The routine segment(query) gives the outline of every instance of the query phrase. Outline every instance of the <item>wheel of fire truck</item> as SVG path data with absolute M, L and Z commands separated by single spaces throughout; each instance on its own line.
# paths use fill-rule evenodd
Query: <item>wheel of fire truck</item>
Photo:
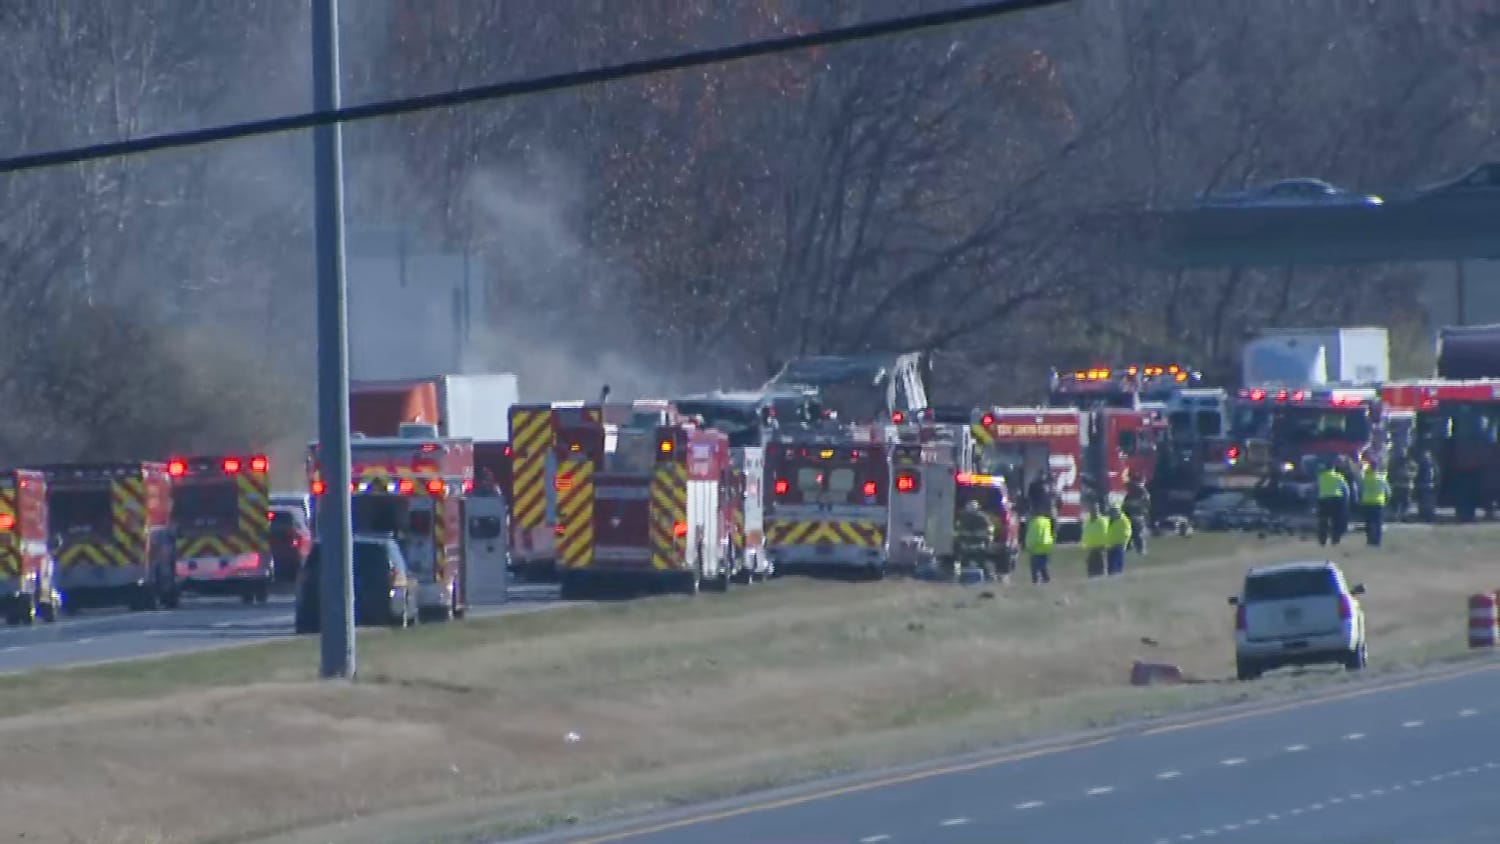
M 561 600 L 568 601 L 587 600 L 591 591 L 591 585 L 588 581 L 585 573 L 566 571 L 559 574 L 559 595 Z
M 7 625 L 12 626 L 29 625 L 33 623 L 35 618 L 35 603 L 31 596 L 24 595 L 9 601 L 5 611 Z
M 55 597 L 47 602 L 37 604 L 37 615 L 44 623 L 52 623 L 57 621 L 59 614 L 58 599 Z
M 160 598 L 160 604 L 164 609 L 174 610 L 180 607 L 181 603 L 181 588 L 174 585 L 172 588 L 163 592 Z
M 266 582 L 261 582 L 255 586 L 252 596 L 255 603 L 263 604 L 268 603 L 270 592 L 270 585 Z
M 134 611 L 149 611 L 156 610 L 159 606 L 159 595 L 155 584 L 149 582 L 136 585 L 129 602 L 129 610 Z

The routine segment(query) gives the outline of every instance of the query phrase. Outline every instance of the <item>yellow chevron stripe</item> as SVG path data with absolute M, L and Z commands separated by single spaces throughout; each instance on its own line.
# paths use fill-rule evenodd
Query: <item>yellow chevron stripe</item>
M 652 556 L 652 567 L 659 570 L 677 569 L 686 558 L 681 547 L 683 540 L 675 535 L 676 524 L 686 522 L 687 474 L 685 465 L 678 463 L 660 464 L 653 474 L 651 486 L 650 516 Z
M 574 568 L 587 566 L 592 561 L 593 539 L 594 467 L 590 460 L 565 460 L 558 467 L 558 477 L 569 477 L 568 487 L 558 491 L 558 522 L 564 531 L 557 541 L 557 552 L 560 563 L 566 567 Z
M 520 526 L 528 529 L 542 525 L 546 515 L 545 476 L 546 456 L 541 454 L 515 458 L 515 475 L 512 487 L 514 516 Z

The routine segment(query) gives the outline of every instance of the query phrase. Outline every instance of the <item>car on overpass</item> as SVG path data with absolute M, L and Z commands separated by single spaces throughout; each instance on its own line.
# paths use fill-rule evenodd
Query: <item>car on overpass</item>
M 1228 209 L 1329 207 L 1371 207 L 1383 205 L 1384 201 L 1380 196 L 1349 191 L 1317 178 L 1290 178 L 1241 191 L 1202 195 L 1198 201 L 1198 208 Z

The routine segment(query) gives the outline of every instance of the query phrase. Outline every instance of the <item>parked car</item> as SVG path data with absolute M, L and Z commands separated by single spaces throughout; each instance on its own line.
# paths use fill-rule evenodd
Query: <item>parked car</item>
M 305 512 L 299 506 L 274 505 L 268 510 L 269 526 L 269 544 L 273 562 L 274 578 L 279 583 L 295 583 L 304 560 L 311 548 L 312 537 Z
M 1199 198 L 1198 205 L 1203 208 L 1285 208 L 1308 207 L 1370 207 L 1383 205 L 1384 201 L 1380 196 L 1349 191 L 1317 178 L 1292 178 L 1241 191 L 1205 195 Z
M 418 620 L 417 592 L 399 545 L 391 536 L 359 534 L 353 540 L 353 586 L 355 623 L 360 625 L 408 627 Z M 312 633 L 320 630 L 321 542 L 315 542 L 301 569 L 296 595 L 294 626 L 297 633 Z
M 1364 668 L 1368 660 L 1364 611 L 1358 597 L 1365 592 L 1363 584 L 1350 585 L 1339 567 L 1331 561 L 1286 563 L 1252 568 L 1246 574 L 1241 594 L 1228 600 L 1236 609 L 1235 635 L 1237 676 L 1241 680 L 1251 680 L 1278 667 L 1333 663 L 1341 664 L 1351 671 Z

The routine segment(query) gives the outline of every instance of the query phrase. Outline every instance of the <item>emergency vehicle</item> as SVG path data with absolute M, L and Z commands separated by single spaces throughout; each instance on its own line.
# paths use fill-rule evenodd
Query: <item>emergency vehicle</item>
M 471 563 L 465 525 L 465 497 L 473 485 L 473 443 L 465 438 L 374 437 L 351 440 L 351 513 L 354 533 L 391 535 L 396 539 L 405 558 L 410 576 L 417 582 L 419 617 L 449 619 L 463 616 L 468 608 L 467 568 Z M 327 494 L 317 461 L 317 444 L 312 444 L 308 460 L 309 484 L 314 496 Z M 493 507 L 502 507 L 500 498 L 491 498 Z
M 1096 496 L 1113 504 L 1122 503 L 1129 478 L 1151 483 L 1157 460 L 1157 446 L 1162 424 L 1156 412 L 1108 407 L 1093 411 L 1058 408 L 994 408 L 976 412 L 971 428 L 975 443 L 975 463 L 979 474 L 1004 477 L 1014 497 L 1020 497 L 1035 480 L 1050 480 L 1057 499 L 1057 532 L 1060 542 L 1080 539 L 1086 504 Z
M 57 585 L 65 597 L 64 609 L 71 612 L 85 606 L 125 605 L 134 611 L 177 606 L 181 595 L 175 579 L 175 545 L 171 533 L 171 478 L 164 462 L 63 464 L 34 467 L 45 474 L 48 486 L 48 514 L 50 533 L 57 539 Z
M 889 517 L 890 467 L 885 425 L 836 426 L 781 432 L 766 448 L 766 475 L 770 480 L 766 509 L 766 550 L 778 572 L 793 568 L 846 570 L 883 578 L 888 562 L 887 532 Z
M 176 458 L 167 461 L 167 471 L 172 480 L 172 523 L 176 545 L 175 564 L 176 582 L 183 592 L 206 595 L 237 595 L 246 603 L 267 601 L 275 571 L 269 544 L 269 462 L 266 456 L 233 454 Z
M 918 422 L 901 425 L 897 430 L 897 441 L 891 445 L 891 491 L 888 544 L 891 567 L 905 570 L 914 569 L 927 559 L 942 563 L 952 563 L 959 488 L 961 483 L 973 484 L 973 441 L 967 425 L 953 425 Z M 985 511 L 993 517 L 996 513 L 987 507 Z
M 1311 483 L 1319 463 L 1341 458 L 1384 464 L 1386 443 L 1379 392 L 1373 388 L 1322 387 L 1310 389 L 1254 389 L 1247 391 L 1251 403 L 1264 402 L 1270 410 L 1269 467 L 1271 476 L 1300 485 Z
M 1500 501 L 1500 379 L 1480 379 L 1467 381 L 1438 381 L 1400 382 L 1382 387 L 1382 395 L 1391 405 L 1417 414 L 1415 445 L 1431 452 L 1438 471 L 1438 506 L 1453 506 L 1460 521 L 1471 521 L 1481 507 L 1493 513 Z
M 50 549 L 51 537 L 49 533 L 46 477 L 40 472 L 24 470 L 0 471 L 0 611 L 9 625 L 30 624 L 39 616 L 45 621 L 55 621 L 61 606 L 62 597 L 56 586 L 55 565 Z
M 733 540 L 735 513 L 743 508 L 743 490 L 737 486 L 726 434 L 682 421 L 665 401 L 590 408 L 604 421 L 572 427 L 568 450 L 558 461 L 555 478 L 558 517 L 557 556 L 563 596 L 569 600 L 616 588 L 663 587 L 693 594 L 705 586 L 722 592 L 743 568 Z
M 1099 366 L 1068 371 L 1052 370 L 1049 379 L 1049 405 L 1057 407 L 1071 407 L 1086 410 L 1108 407 L 1127 409 L 1139 407 L 1143 403 L 1165 403 L 1179 390 L 1197 385 L 1202 380 L 1202 372 L 1179 364 L 1132 364 L 1124 366 Z
M 584 402 L 557 402 L 549 404 L 516 404 L 510 408 L 511 487 L 509 552 L 512 570 L 520 576 L 533 580 L 556 580 L 557 572 L 556 541 L 561 532 L 558 520 L 556 479 L 558 462 L 564 456 L 582 453 L 585 442 L 601 438 L 602 412 L 599 405 L 585 406 Z M 587 452 L 602 461 L 602 443 L 597 449 Z

